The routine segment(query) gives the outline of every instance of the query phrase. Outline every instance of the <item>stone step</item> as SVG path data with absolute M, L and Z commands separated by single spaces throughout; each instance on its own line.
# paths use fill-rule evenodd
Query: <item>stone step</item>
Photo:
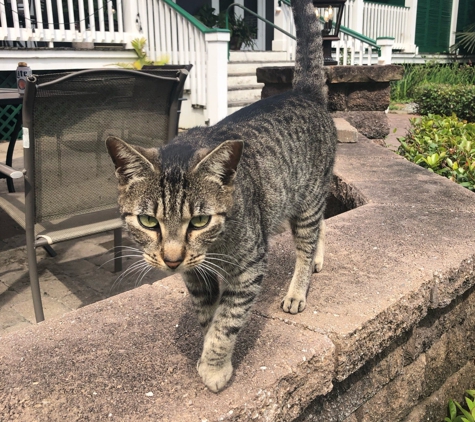
M 253 61 L 251 62 L 247 61 L 242 62 L 228 62 L 228 75 L 231 76 L 237 74 L 255 74 L 255 72 L 258 67 L 279 66 L 291 66 L 295 63 L 292 61 L 275 61 L 270 62 L 262 61 Z
M 230 51 L 230 62 L 268 62 L 275 61 L 273 62 L 282 61 L 286 61 L 288 60 L 286 52 L 266 51 Z
M 239 85 L 228 87 L 228 101 L 246 101 L 253 102 L 259 100 L 261 97 L 261 93 L 263 84 L 255 84 L 251 85 Z
M 241 109 L 242 108 L 247 106 L 251 104 L 256 101 L 245 101 L 240 100 L 236 101 L 228 101 L 228 115 L 229 115 Z
M 253 74 L 245 73 L 229 75 L 228 78 L 228 87 L 238 86 L 243 85 L 248 85 L 257 84 L 257 79 L 255 71 Z

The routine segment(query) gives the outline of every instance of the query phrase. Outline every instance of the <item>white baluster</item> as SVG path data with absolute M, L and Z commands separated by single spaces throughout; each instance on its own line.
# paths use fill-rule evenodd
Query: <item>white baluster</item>
M 106 42 L 105 27 L 104 12 L 105 12 L 103 0 L 97 0 L 97 13 L 99 24 L 99 29 L 97 33 L 96 34 L 96 40 L 99 42 Z
M 171 48 L 172 56 L 172 63 L 176 64 L 178 60 L 177 53 L 178 48 L 177 39 L 177 12 L 173 10 L 171 10 L 172 15 L 171 18 L 171 42 L 172 50 Z
M 66 39 L 66 32 L 64 22 L 63 4 L 59 1 L 56 1 L 58 20 L 59 31 L 55 29 L 55 41 L 65 41 Z
M 70 34 L 67 38 L 72 41 L 76 41 L 78 40 L 78 36 L 76 28 L 76 24 L 75 20 L 74 9 L 72 0 L 68 0 L 67 4 L 68 6 L 68 19 L 70 30 Z

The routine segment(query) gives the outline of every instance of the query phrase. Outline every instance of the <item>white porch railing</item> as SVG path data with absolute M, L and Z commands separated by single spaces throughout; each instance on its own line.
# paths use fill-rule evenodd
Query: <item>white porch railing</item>
M 352 35 L 350 31 L 344 32 L 340 27 L 339 41 L 334 41 L 332 44 L 336 52 L 334 58 L 340 65 L 365 65 L 378 64 L 379 56 L 378 52 L 379 48 L 374 40 L 364 39 Z
M 151 60 L 157 60 L 166 56 L 171 64 L 192 64 L 193 68 L 184 87 L 190 91 L 190 100 L 193 107 L 207 108 L 209 123 L 213 124 L 227 115 L 227 43 L 230 37 L 229 31 L 221 29 L 210 29 L 170 0 L 138 0 L 137 15 L 140 19 L 141 31 L 147 40 L 146 51 Z
M 393 49 L 409 51 L 415 51 L 414 38 L 415 28 L 411 28 L 415 25 L 415 19 L 410 13 L 410 7 L 392 6 L 374 2 L 368 2 L 361 0 L 347 0 L 344 8 L 342 20 L 342 25 L 364 35 L 369 38 L 376 39 L 380 37 L 391 37 L 395 39 Z
M 193 64 L 193 69 L 186 81 L 185 89 L 190 91 L 190 101 L 195 106 L 206 106 L 206 100 L 206 64 L 205 60 L 207 48 L 206 44 L 205 33 L 201 31 L 181 14 L 164 2 L 155 0 L 140 0 L 138 9 L 143 34 L 148 41 L 145 48 L 150 59 L 154 61 L 167 58 L 169 63 L 178 64 Z
M 340 41 L 333 42 L 332 46 L 337 49 L 334 58 L 339 64 L 350 65 L 358 65 L 378 63 L 378 52 L 379 48 L 376 43 L 376 41 L 350 30 L 342 25 L 340 29 Z M 281 0 L 277 2 L 276 13 L 274 20 L 276 25 L 295 36 L 296 32 L 291 9 L 290 4 L 288 0 Z M 276 30 L 274 32 L 273 50 L 278 51 L 287 51 L 289 60 L 295 60 L 295 41 Z
M 407 23 L 409 8 L 403 7 L 391 6 L 383 4 L 364 2 L 363 25 L 363 33 L 367 36 L 375 39 L 378 37 L 384 36 L 393 37 L 395 40 L 394 49 L 404 49 L 406 45 L 405 31 Z
M 0 41 L 11 44 L 17 42 L 25 43 L 46 42 L 52 47 L 54 42 L 86 42 L 109 43 L 128 43 L 130 39 L 124 30 L 122 0 L 116 0 L 117 9 L 113 9 L 113 4 L 111 0 L 66 0 L 9 0 L 8 2 L 0 0 Z M 36 45 L 28 44 L 28 48 Z M 129 34 L 132 38 L 134 34 Z
M 207 121 L 214 123 L 227 115 L 227 44 L 229 37 L 229 30 L 208 28 L 170 0 L 113 0 L 73 0 L 0 0 L 0 46 L 33 48 L 40 46 L 54 48 L 54 43 L 63 42 L 76 42 L 125 44 L 130 48 L 130 41 L 139 37 L 146 37 L 146 51 L 151 60 L 157 60 L 166 56 L 171 64 L 192 64 L 193 68 L 187 79 L 185 88 L 189 93 L 189 99 L 193 107 L 205 109 L 204 114 Z

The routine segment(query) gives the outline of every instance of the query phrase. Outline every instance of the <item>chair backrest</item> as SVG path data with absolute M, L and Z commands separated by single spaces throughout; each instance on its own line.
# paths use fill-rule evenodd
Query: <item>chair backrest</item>
M 117 207 L 117 184 L 114 173 L 114 167 L 105 147 L 105 139 L 110 135 L 115 135 L 132 144 L 144 147 L 160 147 L 175 136 L 178 130 L 179 104 L 178 98 L 182 91 L 187 72 L 182 70 L 176 72 L 174 77 L 149 71 L 145 72 L 121 69 L 97 69 L 65 74 L 34 76 L 28 80 L 23 105 L 23 116 L 25 157 L 27 201 L 29 190 L 34 194 L 34 222 L 48 221 Z

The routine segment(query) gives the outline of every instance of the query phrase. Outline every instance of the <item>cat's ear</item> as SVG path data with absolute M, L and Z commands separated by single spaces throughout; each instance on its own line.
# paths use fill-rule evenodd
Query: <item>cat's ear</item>
M 116 169 L 116 175 L 120 184 L 125 185 L 131 182 L 131 181 L 141 179 L 149 172 L 155 170 L 154 166 L 150 160 L 151 159 L 150 154 L 157 156 L 152 158 L 158 158 L 158 149 L 151 151 L 136 146 L 132 147 L 124 141 L 114 136 L 109 136 L 106 140 L 106 145 Z
M 205 155 L 194 168 L 192 172 L 204 172 L 209 177 L 219 180 L 223 185 L 229 185 L 233 182 L 243 149 L 243 142 L 239 140 L 235 141 L 226 141 Z

